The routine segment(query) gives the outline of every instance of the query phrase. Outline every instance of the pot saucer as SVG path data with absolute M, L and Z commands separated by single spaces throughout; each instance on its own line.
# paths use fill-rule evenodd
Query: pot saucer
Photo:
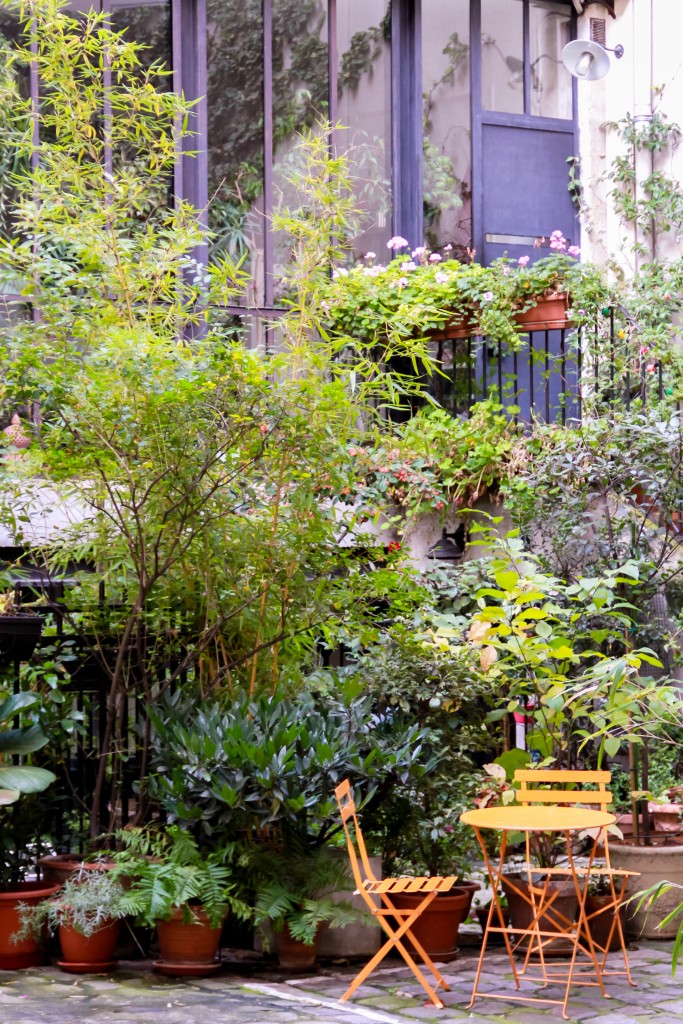
M 200 976 L 207 976 L 216 973 L 221 969 L 222 965 L 221 961 L 217 961 L 209 963 L 175 963 L 163 961 L 155 961 L 153 964 L 154 969 L 160 973 L 165 975 L 183 977 Z
M 117 960 L 98 963 L 86 962 L 87 963 L 64 961 L 57 961 L 58 967 L 65 972 L 77 974 L 94 973 L 108 973 L 117 966 L 118 962 Z

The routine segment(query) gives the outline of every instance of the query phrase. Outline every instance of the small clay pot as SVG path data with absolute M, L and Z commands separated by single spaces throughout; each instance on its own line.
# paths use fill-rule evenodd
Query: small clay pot
M 292 971 L 302 971 L 309 970 L 314 967 L 317 957 L 317 935 L 312 944 L 306 944 L 292 936 L 287 922 L 276 936 L 276 949 L 279 965 L 284 969 Z
M 115 950 L 120 928 L 120 920 L 113 920 L 103 925 L 90 936 L 85 936 L 72 927 L 62 924 L 59 928 L 59 938 L 64 962 L 82 965 L 91 964 L 97 968 L 101 965 L 113 963 Z
M 216 963 L 223 922 L 216 928 L 212 927 L 204 910 L 200 907 L 192 907 L 193 920 L 188 923 L 184 922 L 182 909 L 175 910 L 170 919 L 157 922 L 156 927 L 164 973 L 172 973 L 174 965 L 192 966 L 192 974 L 200 974 L 202 965 L 207 968 L 207 973 L 213 973 Z

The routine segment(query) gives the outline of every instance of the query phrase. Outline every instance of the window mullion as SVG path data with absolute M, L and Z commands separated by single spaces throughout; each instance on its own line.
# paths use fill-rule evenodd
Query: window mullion
M 264 75 L 263 81 L 264 161 L 263 183 L 264 195 L 264 291 L 265 307 L 273 306 L 274 295 L 272 215 L 273 205 L 273 34 L 273 0 L 263 0 L 263 41 Z

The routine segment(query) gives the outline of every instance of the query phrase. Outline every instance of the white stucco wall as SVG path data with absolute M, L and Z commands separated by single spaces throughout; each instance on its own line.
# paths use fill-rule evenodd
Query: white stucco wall
M 619 43 L 624 47 L 624 57 L 618 61 L 613 58 L 611 68 L 606 77 L 596 82 L 578 82 L 578 97 L 581 175 L 587 208 L 582 222 L 582 244 L 584 257 L 601 262 L 613 258 L 627 269 L 634 267 L 634 259 L 629 250 L 634 241 L 633 231 L 621 224 L 608 201 L 609 182 L 601 180 L 623 146 L 614 131 L 606 125 L 620 120 L 628 113 L 643 114 L 651 107 L 666 114 L 669 120 L 683 122 L 683 53 L 680 42 L 683 31 L 683 3 L 679 0 L 617 0 L 615 21 L 598 4 L 590 5 L 578 20 L 578 38 L 590 38 L 590 18 L 604 18 L 606 25 L 606 43 L 611 49 Z M 677 151 L 656 162 L 656 166 L 679 178 L 683 178 L 683 145 Z M 670 237 L 661 240 L 659 255 L 680 256 L 680 238 Z M 644 155 L 638 172 L 641 178 L 649 173 L 647 159 Z M 653 91 L 662 89 L 661 96 Z

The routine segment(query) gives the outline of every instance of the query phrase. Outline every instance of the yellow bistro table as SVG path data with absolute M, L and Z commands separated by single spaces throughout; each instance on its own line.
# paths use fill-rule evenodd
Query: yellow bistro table
M 587 923 L 585 905 L 591 868 L 597 843 L 593 843 L 587 866 L 578 868 L 572 853 L 572 833 L 590 830 L 605 838 L 605 830 L 616 821 L 615 816 L 605 811 L 572 806 L 526 806 L 512 805 L 467 811 L 460 820 L 474 829 L 482 850 L 493 894 L 471 997 L 470 1008 L 478 997 L 561 1004 L 564 1019 L 569 1020 L 567 1006 L 572 985 L 598 986 L 604 998 L 609 998 L 604 988 L 602 968 Z M 506 852 L 509 833 L 523 833 L 525 837 L 528 891 L 518 888 L 509 880 L 505 881 L 530 905 L 532 921 L 526 928 L 511 928 L 505 925 L 498 893 Z M 490 934 L 501 934 L 504 939 L 517 991 L 513 995 L 479 991 L 479 984 Z M 555 833 L 566 841 L 567 867 L 544 869 L 532 867 L 530 840 L 534 833 Z M 550 879 L 560 876 L 572 882 L 578 901 L 577 919 L 570 921 L 555 905 L 559 890 L 550 888 Z M 572 946 L 569 967 L 563 971 L 548 971 L 544 951 L 559 935 L 565 936 Z M 518 995 L 522 975 L 528 980 L 539 980 L 543 987 L 557 982 L 565 984 L 564 999 Z M 492 862 L 481 834 L 485 829 L 502 832 L 498 868 Z M 541 976 L 533 979 L 526 973 L 532 953 L 538 957 Z M 522 968 L 515 961 L 514 950 L 526 941 L 526 958 Z M 591 978 L 576 968 L 586 966 L 585 960 L 577 963 L 579 956 L 587 958 Z M 552 923 L 553 932 L 543 928 L 544 921 Z M 543 877 L 534 883 L 533 875 Z

